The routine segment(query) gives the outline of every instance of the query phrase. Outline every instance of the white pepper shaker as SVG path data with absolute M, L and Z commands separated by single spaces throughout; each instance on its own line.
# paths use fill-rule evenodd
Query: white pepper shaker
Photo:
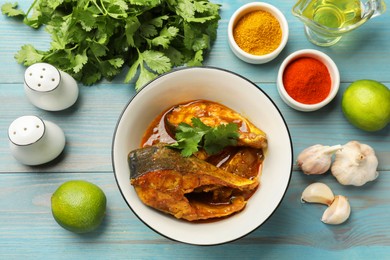
M 20 162 L 27 165 L 37 165 L 49 162 L 59 156 L 65 147 L 65 135 L 61 128 L 52 122 L 44 120 L 36 116 L 29 115 L 20 117 L 13 121 L 9 127 L 8 133 L 9 137 L 9 143 L 12 155 Z
M 73 105 L 77 100 L 79 92 L 77 82 L 68 74 L 47 63 L 37 63 L 28 67 L 25 72 L 24 79 L 24 87 L 26 95 L 32 104 L 42 109 L 50 111 L 58 111 L 63 110 Z

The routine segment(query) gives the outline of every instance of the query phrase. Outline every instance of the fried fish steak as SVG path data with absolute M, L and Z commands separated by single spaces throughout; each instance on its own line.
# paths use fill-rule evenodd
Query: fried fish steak
M 171 149 L 162 145 L 141 148 L 130 152 L 128 160 L 130 168 L 130 180 L 138 196 L 144 204 L 166 213 L 173 215 L 177 218 L 192 221 L 224 217 L 242 210 L 245 206 L 249 197 L 257 188 L 259 184 L 258 178 L 248 179 L 220 169 L 209 163 L 194 157 L 183 158 L 179 152 Z
M 176 106 L 167 113 L 165 117 L 165 122 L 169 132 L 171 133 L 175 133 L 177 126 L 182 122 L 186 123 L 191 125 L 192 118 L 198 118 L 206 125 L 213 127 L 223 124 L 234 123 L 238 124 L 239 128 L 239 137 L 237 146 L 247 146 L 255 148 L 263 149 L 267 147 L 267 139 L 266 134 L 241 115 L 233 110 L 223 105 L 214 102 L 202 100 L 198 100 L 193 102 L 186 104 Z

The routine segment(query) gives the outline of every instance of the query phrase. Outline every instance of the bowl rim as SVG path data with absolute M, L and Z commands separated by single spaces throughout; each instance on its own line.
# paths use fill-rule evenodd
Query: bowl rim
M 274 214 L 281 204 L 286 195 L 288 189 L 292 178 L 294 155 L 293 144 L 290 131 L 288 127 L 287 123 L 280 110 L 275 103 L 263 89 L 259 88 L 256 84 L 245 77 L 239 74 L 226 69 L 221 68 L 212 66 L 193 66 L 191 67 L 182 67 L 174 68 L 170 71 L 162 74 L 158 76 L 154 79 L 145 84 L 143 88 L 132 96 L 122 110 L 118 118 L 114 129 L 112 141 L 111 152 L 111 161 L 113 172 L 117 186 L 120 192 L 122 197 L 130 209 L 137 218 L 145 225 L 150 229 L 162 236 L 172 241 L 179 242 L 185 244 L 201 246 L 208 246 L 221 245 L 236 241 L 248 235 L 256 230 L 269 220 Z M 142 217 L 138 215 L 129 203 L 120 185 L 117 172 L 115 166 L 114 150 L 116 138 L 116 134 L 118 130 L 119 125 L 127 109 L 130 104 L 135 98 L 140 93 L 150 86 L 155 81 L 170 74 L 184 70 L 190 70 L 193 69 L 204 69 L 215 70 L 224 72 L 229 73 L 242 79 L 248 82 L 253 87 L 262 93 L 272 104 L 280 116 L 282 120 L 288 136 L 289 141 L 289 145 L 291 157 L 291 164 L 289 168 L 288 178 L 286 185 L 278 203 L 272 211 L 265 220 L 250 231 L 242 235 L 235 238 L 217 243 L 208 244 L 192 243 L 176 239 L 164 234 L 152 227 L 144 221 Z
M 337 66 L 335 62 L 328 55 L 321 51 L 314 49 L 302 49 L 294 52 L 287 56 L 282 63 L 279 68 L 277 78 L 277 85 L 278 91 L 283 101 L 291 107 L 297 110 L 304 111 L 308 112 L 317 110 L 323 107 L 332 101 L 338 93 L 340 85 L 340 74 Z M 314 104 L 305 104 L 297 101 L 290 96 L 287 92 L 284 86 L 283 81 L 283 75 L 286 68 L 290 63 L 297 59 L 302 57 L 306 57 L 313 58 L 319 61 L 324 64 L 327 68 L 331 78 L 331 89 L 328 95 L 325 99 L 318 103 Z
M 288 22 L 284 14 L 275 6 L 271 4 L 263 2 L 250 2 L 239 7 L 233 14 L 230 18 L 228 24 L 228 38 L 229 44 L 233 51 L 240 59 L 244 59 L 244 61 L 258 63 L 262 62 L 265 63 L 270 61 L 277 57 L 286 45 L 289 37 L 289 27 Z M 234 39 L 233 34 L 233 30 L 234 26 L 238 20 L 244 15 L 250 12 L 257 10 L 264 10 L 271 13 L 278 21 L 280 25 L 282 32 L 282 37 L 281 42 L 277 48 L 271 52 L 263 55 L 256 55 L 246 52 L 240 48 Z

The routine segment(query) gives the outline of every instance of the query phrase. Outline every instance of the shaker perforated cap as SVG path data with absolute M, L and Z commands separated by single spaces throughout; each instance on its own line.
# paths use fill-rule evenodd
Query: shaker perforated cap
M 25 72 L 24 80 L 26 85 L 33 90 L 38 91 L 45 92 L 53 90 L 59 86 L 61 80 L 61 76 L 59 70 L 53 66 L 49 64 L 45 63 L 37 63 L 28 67 Z
M 42 119 L 36 116 L 23 116 L 14 120 L 9 127 L 9 133 L 8 131 L 10 141 L 16 145 L 23 146 L 29 145 L 35 143 L 40 140 L 43 136 L 45 132 L 45 125 Z

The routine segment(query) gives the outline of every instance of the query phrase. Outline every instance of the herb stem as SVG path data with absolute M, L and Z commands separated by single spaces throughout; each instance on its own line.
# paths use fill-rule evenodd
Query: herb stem
M 105 14 L 103 15 L 107 15 L 109 13 L 106 9 L 104 5 L 103 0 L 100 0 L 101 5 L 105 12 L 101 12 Z
M 34 1 L 29 8 L 25 15 L 26 19 L 27 18 L 30 12 L 37 3 L 39 0 L 34 0 Z
M 92 3 L 96 6 L 97 10 L 98 8 L 99 10 L 102 14 L 103 15 L 105 16 L 106 14 L 100 7 L 96 2 L 96 0 L 92 0 Z M 101 3 L 103 2 L 101 1 L 100 1 Z

